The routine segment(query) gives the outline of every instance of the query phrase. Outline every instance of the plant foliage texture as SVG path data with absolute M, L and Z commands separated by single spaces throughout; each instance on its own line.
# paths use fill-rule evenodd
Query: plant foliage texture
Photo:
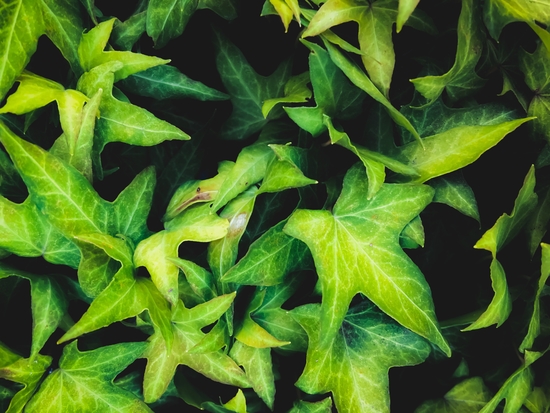
M 131 2 L 80 0 L 0 0 L 0 412 L 23 412 L 290 412 L 545 413 L 550 411 L 550 324 L 547 280 L 550 275 L 550 93 L 550 2 L 523 0 L 265 0 L 142 0 Z

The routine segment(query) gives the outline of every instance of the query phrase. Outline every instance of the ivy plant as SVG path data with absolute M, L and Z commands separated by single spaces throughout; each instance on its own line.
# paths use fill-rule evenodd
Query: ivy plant
M 547 232 L 550 219 L 550 33 L 550 3 L 525 0 L 266 0 L 264 4 L 239 0 L 142 0 L 118 4 L 99 0 L 0 0 L 0 411 L 10 412 L 165 412 L 172 411 L 249 412 L 524 412 L 550 412 L 548 281 L 550 274 L 550 247 Z

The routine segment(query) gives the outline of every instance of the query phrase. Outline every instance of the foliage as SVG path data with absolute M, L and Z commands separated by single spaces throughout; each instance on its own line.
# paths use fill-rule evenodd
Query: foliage
M 548 287 L 550 248 L 547 232 L 550 219 L 550 117 L 548 83 L 550 76 L 550 4 L 523 0 L 266 0 L 264 4 L 234 0 L 142 0 L 123 7 L 101 0 L 0 0 L 0 410 L 8 412 L 198 411 L 223 412 L 534 412 L 550 412 Z

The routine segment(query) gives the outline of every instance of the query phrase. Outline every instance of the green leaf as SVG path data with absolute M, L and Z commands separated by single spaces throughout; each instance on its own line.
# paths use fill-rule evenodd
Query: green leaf
M 257 288 L 246 310 L 243 318 L 240 323 L 236 326 L 234 337 L 242 343 L 255 348 L 261 348 L 280 347 L 290 344 L 290 342 L 280 340 L 272 335 L 258 324 L 254 320 L 250 315 L 260 308 L 264 300 L 266 292 L 266 288 Z
M 497 220 L 493 227 L 484 233 L 482 237 L 473 247 L 477 249 L 484 249 L 491 252 L 492 256 L 491 269 L 491 275 L 492 285 L 495 295 L 485 312 L 473 323 L 463 330 L 463 332 L 486 327 L 496 324 L 499 326 L 507 319 L 510 312 L 512 303 L 510 293 L 509 293 L 504 270 L 497 258 L 498 251 L 514 238 L 525 224 L 534 208 L 537 206 L 537 196 L 534 192 L 535 182 L 535 170 L 533 165 L 526 176 L 522 187 L 515 201 L 513 210 L 510 215 L 504 214 Z
M 271 110 L 279 103 L 298 103 L 307 102 L 312 96 L 311 90 L 306 85 L 311 82 L 309 72 L 305 72 L 299 75 L 293 76 L 285 83 L 284 92 L 284 96 L 265 100 L 262 106 L 262 115 L 266 118 Z
M 248 285 L 268 286 L 282 283 L 287 274 L 292 272 L 312 267 L 311 256 L 306 245 L 299 240 L 284 233 L 283 228 L 288 220 L 284 220 L 268 230 L 252 244 L 244 257 L 222 277 L 222 281 Z
M 332 398 L 328 397 L 318 402 L 314 402 L 300 401 L 294 403 L 293 408 L 288 412 L 291 413 L 332 413 Z
M 433 191 L 430 187 L 417 185 L 384 184 L 372 200 L 366 200 L 362 194 L 367 192 L 368 183 L 361 166 L 356 164 L 346 175 L 342 192 L 331 215 L 330 211 L 296 210 L 284 228 L 286 233 L 305 242 L 312 252 L 319 277 L 323 296 L 321 315 L 321 346 L 328 347 L 339 329 L 352 299 L 357 293 L 363 293 L 385 312 L 401 324 L 438 345 L 446 354 L 450 354 L 449 346 L 441 334 L 436 320 L 429 286 L 418 268 L 399 247 L 399 235 L 405 226 L 431 202 Z M 400 301 L 399 308 L 392 304 Z
M 229 93 L 233 109 L 232 114 L 222 126 L 220 137 L 223 139 L 242 140 L 259 131 L 269 121 L 262 115 L 262 105 L 265 100 L 283 95 L 284 86 L 290 76 L 291 67 L 288 61 L 283 62 L 269 77 L 258 75 L 248 63 L 240 50 L 219 32 L 215 30 L 215 42 L 217 50 L 216 64 L 223 83 Z
M 14 203 L 0 196 L 0 229 L 0 247 L 12 253 L 25 257 L 36 257 L 41 256 L 50 263 L 67 265 L 74 268 L 78 267 L 80 259 L 80 253 L 76 245 L 55 228 L 38 209 L 29 196 L 22 205 Z
M 550 51 L 541 44 L 532 54 L 522 50 L 519 54 L 520 68 L 525 76 L 525 81 L 530 90 L 534 92 L 527 111 L 529 116 L 536 117 L 532 125 L 534 132 L 541 135 L 550 143 L 550 134 L 547 127 L 550 123 L 550 87 L 547 74 L 550 73 Z
M 178 246 L 185 241 L 208 242 L 224 237 L 228 233 L 229 221 L 211 213 L 211 206 L 207 204 L 190 208 L 167 223 L 167 228 L 142 241 L 137 245 L 134 255 L 134 262 L 136 267 L 145 266 L 149 272 L 153 281 L 159 290 L 171 304 L 176 305 L 178 298 L 178 267 L 169 259 L 178 257 Z
M 442 399 L 434 400 L 429 400 L 424 403 L 413 412 L 417 413 L 478 413 L 486 404 L 491 398 L 491 393 L 480 377 L 471 377 L 461 382 L 448 391 Z
M 547 231 L 548 225 L 550 221 L 550 188 L 546 188 L 542 193 L 538 194 L 539 197 L 539 201 L 536 208 L 531 215 L 526 228 L 528 234 L 529 248 L 532 257 L 534 255 Z
M 433 179 L 430 184 L 435 190 L 433 202 L 443 203 L 450 206 L 465 215 L 471 217 L 480 223 L 479 213 L 475 196 L 472 189 L 466 182 L 460 172 L 451 173 L 451 174 Z
M 38 39 L 43 33 L 45 29 L 40 6 L 36 8 L 36 2 L 29 0 L 4 0 L 0 5 L 0 13 L 2 16 L 2 23 L 0 30 L 0 100 L 2 100 L 13 84 L 16 79 L 28 64 L 37 47 Z
M 457 30 L 458 36 L 458 41 L 455 62 L 452 68 L 445 74 L 438 76 L 427 76 L 410 80 L 418 91 L 427 99 L 429 104 L 434 102 L 445 89 L 452 102 L 471 95 L 476 90 L 482 87 L 485 81 L 476 74 L 475 69 L 481 55 L 484 40 L 478 3 L 473 0 L 462 0 L 462 10 L 459 18 Z
M 187 208 L 193 204 L 214 201 L 216 198 L 220 188 L 233 168 L 235 163 L 228 161 L 222 161 L 218 166 L 218 174 L 211 178 L 199 181 L 193 180 L 189 180 L 179 186 L 170 200 L 165 214 L 162 220 L 167 221 L 172 219 Z
M 33 395 L 40 383 L 44 374 L 52 361 L 51 357 L 38 354 L 34 357 L 27 359 L 22 358 L 13 352 L 0 342 L 0 378 L 18 383 L 24 386 L 13 397 L 5 413 L 19 413 L 23 411 L 28 401 Z
M 365 3 L 355 0 L 328 0 L 314 16 L 302 36 L 304 37 L 318 35 L 330 27 L 350 21 L 357 22 L 359 29 L 358 36 L 360 48 L 363 53 L 362 61 L 372 81 L 381 92 L 387 97 L 389 93 L 391 79 L 395 63 L 395 55 L 392 40 L 392 26 L 397 16 L 397 0 L 380 0 L 370 3 Z
M 396 22 L 396 30 L 398 34 L 404 25 L 411 15 L 417 6 L 420 0 L 399 0 L 398 11 Z
M 254 390 L 269 408 L 273 411 L 275 396 L 275 387 L 273 369 L 271 355 L 271 350 L 268 348 L 257 348 L 248 346 L 236 340 L 229 354 L 231 358 L 235 360 L 237 364 L 243 367 L 250 382 Z
M 227 20 L 232 20 L 237 18 L 236 0 L 199 0 L 198 9 L 209 9 L 213 11 L 220 16 Z
M 361 107 L 364 95 L 360 90 L 353 86 L 339 68 L 335 65 L 326 51 L 316 44 L 301 40 L 311 51 L 309 58 L 310 77 L 315 99 L 316 107 L 288 107 L 284 108 L 291 119 L 303 129 L 309 132 L 315 137 L 327 128 L 323 123 L 323 113 L 335 118 L 350 119 L 357 115 Z
M 107 143 L 112 142 L 122 142 L 128 144 L 142 146 L 152 146 L 167 140 L 185 140 L 190 139 L 189 135 L 167 122 L 159 119 L 150 112 L 142 108 L 129 103 L 118 100 L 113 95 L 114 72 L 122 66 L 117 61 L 98 66 L 84 74 L 79 80 L 77 88 L 88 96 L 92 96 L 101 88 L 103 93 L 99 109 L 101 116 L 96 123 L 96 136 L 94 142 L 93 154 L 96 165 L 100 166 L 100 155 Z M 100 174 L 102 178 L 102 171 L 98 167 Z
M 147 343 L 124 343 L 103 347 L 90 351 L 78 351 L 76 340 L 65 347 L 57 369 L 48 376 L 42 384 L 39 391 L 31 400 L 25 410 L 29 412 L 44 412 L 75 411 L 84 412 L 107 411 L 132 412 L 153 412 L 143 402 L 132 393 L 114 385 L 113 381 L 116 376 L 144 352 Z
M 96 67 L 108 63 L 119 62 L 120 66 L 114 71 L 114 81 L 118 81 L 126 78 L 131 75 L 158 65 L 169 63 L 169 60 L 162 59 L 155 57 L 127 51 L 104 51 L 112 31 L 115 20 L 114 18 L 105 21 L 99 24 L 87 33 L 83 34 L 78 48 L 78 52 L 80 63 L 85 72 L 90 71 Z
M 191 288 L 200 299 L 201 304 L 202 303 L 206 302 L 218 296 L 214 277 L 210 272 L 191 261 L 178 258 L 171 258 L 171 261 L 181 269 L 185 276 Z
M 207 252 L 207 260 L 214 277 L 218 280 L 234 265 L 237 258 L 239 245 L 240 240 L 245 231 L 254 207 L 256 196 L 258 191 L 257 187 L 252 186 L 227 204 L 221 212 L 219 216 L 228 220 L 229 224 L 227 229 L 227 233 L 223 238 L 210 242 Z
M 0 280 L 12 276 L 26 279 L 30 282 L 31 290 L 31 304 L 33 321 L 31 355 L 31 360 L 36 359 L 40 350 L 59 325 L 67 311 L 68 305 L 68 301 L 59 284 L 53 276 L 40 275 L 36 275 L 19 270 L 13 269 L 4 264 L 0 264 Z
M 404 248 L 415 249 L 419 247 L 424 247 L 425 238 L 425 234 L 423 225 L 420 216 L 416 216 L 412 221 L 407 224 L 403 230 L 400 235 L 400 245 Z
M 274 151 L 269 147 L 267 143 L 261 142 L 246 147 L 241 150 L 234 165 L 225 177 L 224 181 L 219 188 L 217 195 L 212 205 L 212 211 L 217 211 L 231 200 L 248 188 L 262 180 L 265 176 L 269 164 L 275 157 Z
M 541 329 L 541 319 L 540 298 L 547 280 L 550 275 L 550 244 L 541 243 L 542 253 L 541 275 L 539 281 L 533 305 L 533 312 L 529 322 L 528 331 L 525 337 L 519 347 L 519 351 L 523 352 L 527 349 L 532 349 L 535 339 L 539 336 Z
M 109 210 L 108 203 L 99 197 L 86 178 L 73 168 L 37 146 L 25 141 L 17 136 L 2 123 L 0 123 L 0 140 L 8 152 L 29 190 L 34 202 L 49 220 L 67 236 L 73 236 L 85 233 L 101 232 L 106 233 L 108 229 L 108 222 Z M 66 217 L 72 217 L 68 221 Z
M 377 88 L 365 73 L 344 56 L 338 49 L 327 42 L 324 42 L 332 60 L 352 82 L 354 84 L 359 88 L 367 93 L 371 97 L 385 107 L 389 114 L 396 123 L 407 130 L 420 142 L 420 136 L 407 118 L 403 116 Z
M 164 338 L 156 333 L 151 337 L 144 357 L 148 359 L 144 380 L 144 395 L 146 402 L 150 403 L 158 399 L 165 391 L 175 372 L 177 365 L 185 365 L 213 380 L 238 387 L 251 387 L 244 373 L 235 363 L 232 359 L 219 350 L 214 352 L 201 354 L 191 353 L 191 349 L 204 338 L 205 334 L 200 329 L 215 322 L 228 310 L 235 296 L 235 293 L 220 296 L 190 309 L 186 308 L 181 301 L 177 303 L 172 316 L 172 323 L 174 335 L 174 341 L 171 348 L 167 348 Z
M 259 190 L 258 194 L 269 192 L 276 192 L 292 188 L 297 188 L 317 183 L 317 181 L 306 177 L 301 169 L 307 169 L 308 161 L 308 152 L 304 149 L 291 146 L 289 145 L 271 144 L 267 145 L 272 149 L 276 156 L 267 167 L 266 173 Z
M 229 96 L 223 93 L 209 87 L 200 82 L 191 79 L 182 73 L 175 67 L 167 65 L 160 65 L 132 75 L 122 81 L 121 85 L 136 94 L 161 100 L 177 98 L 190 98 L 202 101 L 216 101 L 229 99 Z
M 418 175 L 414 168 L 403 163 L 398 160 L 374 151 L 369 150 L 359 145 L 354 145 L 347 134 L 336 129 L 333 124 L 331 119 L 325 115 L 323 115 L 324 124 L 328 127 L 329 134 L 332 144 L 337 144 L 351 151 L 359 157 L 366 169 L 369 184 L 368 187 L 367 198 L 370 199 L 376 194 L 384 182 L 385 178 L 385 167 L 395 172 L 414 177 Z
M 151 207 L 156 179 L 155 169 L 152 167 L 148 167 L 138 174 L 133 180 L 118 196 L 112 204 L 113 208 L 113 214 L 111 218 L 111 233 L 120 236 L 129 238 L 133 246 L 138 244 L 138 243 L 152 234 L 147 227 L 147 219 Z
M 147 309 L 157 332 L 158 330 L 169 347 L 173 340 L 170 319 L 170 311 L 167 303 L 151 281 L 145 278 L 135 279 L 116 275 L 111 282 L 94 300 L 88 309 L 76 324 L 72 327 L 59 339 L 58 343 L 65 342 L 85 334 L 107 326 L 114 323 L 140 314 Z
M 51 153 L 71 165 L 84 175 L 88 181 L 93 182 L 92 165 L 92 155 L 94 132 L 96 120 L 99 114 L 99 106 L 102 94 L 102 90 L 98 90 L 84 107 L 82 111 L 81 120 L 78 130 L 73 134 L 62 134 L 54 143 L 50 149 Z
M 134 45 L 146 30 L 146 24 L 147 12 L 143 11 L 130 16 L 125 22 L 116 21 L 111 34 L 111 42 L 123 50 L 131 50 L 133 45 Z
M 189 20 L 198 7 L 198 0 L 151 0 L 147 8 L 147 18 L 146 23 L 147 33 L 153 40 L 156 48 L 163 48 L 168 42 L 168 41 L 181 35 L 183 32 Z
M 67 137 L 70 155 L 74 153 L 82 120 L 81 115 L 84 104 L 89 100 L 86 96 L 75 90 L 69 89 L 65 90 L 61 84 L 26 71 L 19 76 L 17 80 L 20 84 L 16 92 L 10 95 L 5 105 L 0 109 L 0 113 L 13 113 L 18 115 L 27 113 L 44 106 L 53 101 L 56 101 L 59 110 L 61 126 Z
M 421 183 L 433 178 L 455 171 L 474 162 L 486 151 L 494 146 L 503 139 L 506 135 L 533 118 L 524 118 L 493 125 L 467 126 L 459 126 L 446 131 L 422 139 L 421 143 L 415 141 L 399 147 L 399 156 L 407 160 L 409 165 L 417 170 L 418 176 L 410 181 Z
M 297 351 L 306 352 L 308 343 L 307 335 L 301 326 L 296 322 L 292 316 L 292 312 L 280 307 L 295 294 L 302 280 L 298 273 L 297 275 L 288 277 L 287 283 L 283 283 L 276 286 L 265 289 L 265 295 L 260 307 L 251 313 L 251 318 L 259 325 L 275 337 L 289 343 L 282 347 L 277 347 L 277 353 L 283 353 Z
M 306 331 L 310 341 L 307 354 L 305 369 L 296 384 L 303 391 L 312 394 L 332 392 L 338 411 L 389 412 L 390 401 L 389 396 L 388 370 L 392 367 L 414 365 L 423 362 L 430 352 L 428 343 L 413 333 L 401 327 L 376 309 L 371 303 L 363 302 L 350 309 L 336 335 L 331 338 L 328 346 L 323 345 L 322 313 L 319 305 L 309 304 L 293 310 L 293 315 Z
M 78 76 L 82 73 L 78 56 L 78 48 L 84 28 L 81 15 L 81 10 L 78 3 L 73 2 L 69 0 L 41 0 L 40 4 L 45 27 L 45 32 L 48 37 L 57 47 L 61 52 L 63 56 L 69 63 L 74 74 Z
M 533 28 L 535 20 L 546 25 L 550 24 L 550 8 L 546 2 L 534 2 L 526 0 L 490 0 L 484 3 L 483 16 L 485 24 L 491 36 L 496 40 L 498 40 L 503 27 L 512 22 L 519 21 L 526 22 Z
M 544 354 L 539 352 L 532 352 L 526 349 L 525 354 L 525 360 L 524 364 L 511 374 L 491 400 L 478 412 L 481 413 L 493 413 L 503 399 L 507 399 L 504 410 L 507 413 L 518 412 L 533 389 L 534 377 L 533 370 L 530 365 Z

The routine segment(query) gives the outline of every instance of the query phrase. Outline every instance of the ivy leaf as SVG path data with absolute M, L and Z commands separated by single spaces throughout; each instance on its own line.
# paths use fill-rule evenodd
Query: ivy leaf
M 113 215 L 111 219 L 112 225 L 111 233 L 129 238 L 132 244 L 136 245 L 151 234 L 147 226 L 147 218 L 151 207 L 156 179 L 155 169 L 152 167 L 148 167 L 138 174 L 132 181 L 118 196 L 112 204 L 113 208 Z
M 312 96 L 311 90 L 307 86 L 310 81 L 310 76 L 309 72 L 305 72 L 299 75 L 293 76 L 287 81 L 284 87 L 284 96 L 265 100 L 262 106 L 262 113 L 266 118 L 271 110 L 277 105 L 281 103 L 296 103 L 307 102 Z
M 243 367 L 250 382 L 254 390 L 269 408 L 273 412 L 275 397 L 275 387 L 273 369 L 271 355 L 271 350 L 268 348 L 257 348 L 248 346 L 237 340 L 231 349 L 229 356 L 235 360 L 237 364 Z
M 308 342 L 306 333 L 300 325 L 293 318 L 291 312 L 281 308 L 282 305 L 295 294 L 301 282 L 300 276 L 290 276 L 287 283 L 282 283 L 276 286 L 266 288 L 264 297 L 260 307 L 250 313 L 252 320 L 272 335 L 289 343 L 282 347 L 277 347 L 277 352 L 283 353 L 294 351 L 306 351 Z
M 68 265 L 73 268 L 77 268 L 80 260 L 80 253 L 76 245 L 55 228 L 38 209 L 29 196 L 22 204 L 13 203 L 4 197 L 0 197 L 0 230 L 0 247 L 12 253 L 25 257 L 35 257 L 42 256 L 46 261 L 56 264 Z
M 0 28 L 0 100 L 2 100 L 13 84 L 13 83 L 29 62 L 37 47 L 38 39 L 44 31 L 44 24 L 40 7 L 36 7 L 36 2 L 29 0 L 4 0 L 0 6 L 0 11 L 3 23 Z
M 307 167 L 308 159 L 308 155 L 305 149 L 294 147 L 289 144 L 285 145 L 273 144 L 269 145 L 277 157 L 273 158 L 267 168 L 266 173 L 259 190 L 258 194 L 269 192 L 276 192 L 292 188 L 297 188 L 318 183 L 317 181 L 306 177 L 301 170 Z
M 170 61 L 153 56 L 149 56 L 139 53 L 135 53 L 128 51 L 104 51 L 112 31 L 114 23 L 116 19 L 112 18 L 97 25 L 87 33 L 83 34 L 78 49 L 79 58 L 81 65 L 85 72 L 91 71 L 95 67 L 108 63 L 119 62 L 120 66 L 115 69 L 114 76 L 114 81 L 118 81 L 124 79 L 133 74 L 150 68 L 156 66 L 168 63 Z
M 421 136 L 429 136 L 438 134 L 460 126 L 483 126 L 496 125 L 519 118 L 520 114 L 515 109 L 511 109 L 497 103 L 489 103 L 476 105 L 460 108 L 454 108 L 448 107 L 440 97 L 429 106 L 416 107 L 412 104 L 401 108 L 401 112 L 412 124 Z M 415 139 L 407 130 L 401 130 L 401 137 L 404 144 L 409 143 Z
M 50 152 L 74 167 L 80 172 L 91 182 L 93 181 L 92 164 L 92 153 L 96 118 L 99 114 L 99 106 L 102 94 L 102 90 L 98 90 L 83 108 L 78 132 L 75 131 L 75 136 L 63 133 L 54 143 L 50 149 Z
M 288 107 L 284 108 L 289 117 L 300 127 L 316 137 L 327 128 L 323 123 L 323 114 L 336 118 L 349 119 L 357 115 L 365 95 L 360 90 L 353 86 L 331 59 L 328 53 L 318 45 L 302 40 L 302 41 L 311 51 L 308 59 L 310 71 L 310 78 L 314 93 L 316 105 L 315 107 Z
M 84 104 L 89 100 L 86 96 L 75 90 L 69 89 L 65 90 L 62 85 L 58 83 L 26 71 L 18 77 L 19 86 L 16 92 L 9 96 L 5 105 L 0 109 L 0 113 L 12 113 L 20 115 L 30 112 L 46 105 L 51 102 L 56 101 L 59 110 L 61 126 L 68 139 L 69 145 L 69 153 L 74 153 L 82 120 L 81 115 Z
M 146 30 L 146 23 L 147 13 L 145 9 L 144 11 L 133 14 L 133 15 L 123 22 L 117 21 L 114 25 L 110 40 L 116 46 L 123 50 L 131 50 L 133 45 L 134 45 Z
M 404 25 L 407 21 L 417 6 L 420 0 L 399 0 L 398 9 L 398 13 L 396 21 L 396 30 L 398 34 Z
M 485 81 L 476 74 L 475 69 L 481 55 L 484 39 L 481 29 L 480 12 L 477 5 L 478 3 L 473 0 L 464 0 L 462 3 L 462 10 L 459 18 L 457 30 L 458 36 L 458 42 L 455 62 L 452 68 L 445 74 L 438 76 L 427 76 L 410 80 L 418 91 L 427 99 L 429 104 L 434 102 L 445 89 L 452 102 L 468 96 L 474 91 L 482 87 Z
M 547 280 L 550 275 L 550 244 L 541 243 L 542 253 L 541 275 L 539 281 L 533 305 L 533 312 L 529 322 L 528 331 L 525 337 L 519 347 L 519 351 L 523 352 L 527 349 L 531 349 L 534 343 L 535 339 L 539 336 L 541 328 L 541 319 L 540 298 Z
M 478 413 L 491 399 L 491 394 L 489 390 L 485 385 L 481 377 L 471 377 L 461 382 L 452 388 L 442 399 L 436 400 L 430 400 L 425 402 L 415 410 L 415 413 Z
M 526 176 L 522 187 L 515 201 L 513 210 L 510 215 L 504 214 L 498 219 L 492 228 L 485 232 L 480 240 L 473 247 L 490 251 L 492 255 L 492 261 L 490 266 L 492 285 L 495 295 L 485 312 L 473 323 L 462 331 L 468 331 L 486 327 L 496 324 L 500 326 L 509 316 L 511 309 L 512 301 L 508 289 L 505 272 L 497 257 L 497 252 L 516 236 L 528 219 L 531 213 L 537 204 L 537 196 L 534 192 L 535 182 L 535 170 L 533 165 Z
M 40 389 L 29 402 L 25 410 L 31 412 L 47 412 L 72 411 L 89 412 L 98 411 L 141 412 L 153 412 L 141 400 L 132 393 L 114 385 L 113 381 L 116 376 L 144 352 L 147 343 L 124 343 L 103 347 L 90 351 L 79 352 L 76 341 L 65 346 L 59 364 L 59 368 L 52 372 L 41 385 Z
M 282 21 L 285 28 L 285 33 L 288 32 L 288 28 L 291 21 L 293 17 L 300 23 L 300 8 L 297 0 L 268 0 L 281 18 Z
M 484 5 L 484 22 L 491 36 L 496 40 L 498 40 L 503 27 L 512 22 L 519 21 L 525 22 L 542 38 L 541 33 L 536 28 L 535 20 L 546 25 L 550 24 L 550 7 L 545 2 L 534 2 L 526 0 L 488 0 Z
M 248 63 L 240 50 L 219 32 L 215 30 L 215 41 L 217 48 L 216 64 L 223 83 L 229 94 L 233 108 L 233 112 L 221 128 L 221 139 L 244 139 L 257 132 L 269 121 L 262 115 L 262 105 L 265 100 L 281 96 L 286 82 L 290 76 L 291 68 L 290 61 L 285 61 L 268 77 L 258 75 Z
M 288 412 L 291 413 L 332 413 L 332 398 L 328 397 L 318 402 L 314 402 L 300 401 L 294 403 L 293 408 Z
M 269 164 L 275 157 L 274 151 L 264 142 L 260 142 L 243 148 L 240 152 L 234 165 L 226 175 L 224 180 L 219 189 L 216 197 L 212 205 L 212 211 L 217 211 L 235 197 L 246 189 L 262 180 L 265 176 Z
M 190 98 L 202 101 L 217 101 L 230 99 L 228 95 L 211 88 L 200 82 L 191 79 L 182 73 L 175 67 L 167 65 L 160 65 L 132 75 L 120 82 L 121 86 L 141 96 L 151 97 L 159 100 L 163 100 L 177 98 Z
M 67 341 L 87 333 L 107 326 L 115 322 L 139 315 L 145 310 L 148 310 L 155 330 L 159 331 L 170 346 L 172 340 L 172 334 L 170 322 L 170 311 L 167 303 L 152 282 L 146 278 L 134 278 L 133 274 L 134 270 L 132 259 L 132 249 L 124 240 L 97 233 L 78 236 L 81 240 L 102 249 L 108 256 L 120 263 L 120 268 L 108 285 L 94 300 L 88 309 L 76 324 L 71 327 L 58 341 L 59 343 Z
M 229 221 L 211 213 L 210 205 L 206 204 L 190 208 L 167 223 L 166 229 L 156 233 L 138 244 L 134 254 L 134 262 L 136 267 L 145 266 L 149 272 L 153 281 L 159 290 L 169 302 L 175 305 L 178 299 L 178 277 L 179 269 L 170 259 L 178 256 L 178 246 L 185 241 L 208 242 L 224 237 L 227 233 L 229 225 Z
M 198 0 L 151 0 L 147 8 L 147 18 L 146 23 L 147 33 L 153 40 L 156 48 L 163 48 L 168 42 L 168 41 L 181 35 L 183 32 L 189 20 L 196 10 L 198 6 Z
M 234 337 L 242 343 L 255 348 L 261 348 L 280 347 L 290 344 L 290 342 L 280 340 L 272 335 L 258 324 L 254 320 L 251 315 L 260 308 L 264 300 L 266 292 L 266 288 L 256 289 L 256 290 L 246 310 L 242 320 L 236 327 Z
M 38 276 L 24 271 L 13 269 L 4 264 L 0 264 L 0 280 L 12 276 L 26 279 L 30 282 L 31 290 L 31 305 L 33 321 L 32 342 L 30 360 L 34 360 L 48 339 L 55 331 L 67 311 L 68 305 L 68 301 L 61 287 L 53 276 L 42 275 Z
M 122 142 L 128 144 L 142 146 L 152 146 L 167 140 L 185 140 L 190 139 L 189 135 L 167 122 L 159 119 L 150 112 L 142 108 L 129 103 L 120 101 L 113 96 L 114 72 L 120 68 L 121 64 L 116 61 L 101 65 L 84 74 L 79 80 L 77 88 L 88 96 L 92 96 L 101 88 L 103 93 L 99 109 L 101 116 L 97 121 L 93 152 L 93 159 L 98 167 L 98 175 L 102 178 L 100 155 L 107 143 L 112 142 Z
M 547 75 L 550 71 L 550 51 L 541 44 L 532 54 L 525 51 L 519 52 L 520 68 L 525 76 L 525 81 L 527 85 L 534 93 L 533 97 L 529 104 L 527 111 L 528 115 L 536 117 L 533 123 L 533 128 L 534 132 L 541 135 L 550 143 L 550 134 L 547 127 L 550 123 L 550 99 L 549 95 L 550 91 L 550 86 Z
M 400 244 L 402 248 L 415 249 L 419 247 L 424 247 L 425 239 L 425 234 L 423 224 L 419 215 L 414 218 L 407 224 L 403 230 L 400 235 Z
M 411 180 L 407 176 L 406 180 L 421 183 L 433 178 L 455 171 L 474 162 L 486 151 L 494 146 L 503 139 L 506 135 L 533 118 L 524 118 L 493 125 L 467 126 L 459 126 L 446 131 L 422 139 L 421 143 L 414 141 L 398 148 L 398 157 L 407 160 L 409 165 L 417 170 L 418 176 Z
M 144 380 L 144 395 L 146 402 L 150 403 L 158 399 L 166 390 L 173 376 L 178 365 L 186 365 L 209 378 L 216 381 L 240 387 L 250 387 L 249 382 L 244 373 L 235 363 L 232 359 L 219 350 L 214 352 L 198 354 L 189 351 L 206 336 L 200 329 L 215 322 L 228 310 L 235 297 L 235 293 L 220 296 L 190 309 L 186 308 L 180 300 L 173 311 L 172 322 L 174 337 L 173 345 L 168 349 L 163 337 L 155 333 L 150 339 L 147 350 L 143 356 L 148 359 Z
M 239 243 L 241 238 L 245 231 L 254 207 L 256 196 L 258 191 L 257 187 L 252 186 L 227 204 L 219 215 L 220 217 L 228 220 L 229 224 L 226 235 L 221 239 L 210 241 L 207 252 L 207 260 L 214 277 L 218 280 L 234 265 L 237 258 Z
M 79 63 L 78 52 L 78 48 L 84 28 L 79 5 L 69 0 L 41 0 L 40 4 L 44 21 L 46 35 L 57 47 L 61 52 L 63 56 L 69 63 L 73 72 L 77 76 L 81 75 L 82 71 Z
M 407 130 L 420 142 L 422 142 L 420 136 L 408 119 L 399 112 L 391 103 L 378 89 L 367 75 L 353 63 L 342 54 L 336 47 L 325 41 L 324 43 L 329 53 L 332 60 L 350 80 L 352 83 L 365 92 L 376 101 L 384 106 L 388 113 L 395 122 Z
M 371 200 L 366 200 L 363 195 L 367 192 L 368 183 L 361 166 L 357 164 L 346 173 L 342 192 L 331 215 L 330 211 L 296 210 L 290 218 L 284 229 L 286 233 L 305 242 L 312 252 L 321 285 L 322 295 L 320 345 L 324 348 L 328 347 L 338 332 L 352 298 L 359 293 L 363 293 L 385 312 L 401 324 L 438 345 L 446 354 L 450 354 L 450 349 L 440 331 L 436 320 L 429 286 L 420 271 L 399 246 L 399 235 L 405 226 L 431 202 L 433 191 L 430 187 L 417 185 L 384 184 Z M 401 306 L 393 305 L 397 300 Z
M 97 232 L 108 233 L 108 220 L 109 210 L 108 203 L 99 197 L 97 193 L 83 175 L 78 172 L 41 148 L 18 137 L 2 123 L 0 123 L 0 140 L 8 152 L 28 188 L 34 202 L 50 221 L 67 236 L 72 236 L 83 233 L 90 233 Z M 66 217 L 72 217 L 68 221 Z
M 33 395 L 52 360 L 51 356 L 46 356 L 38 354 L 31 358 L 25 359 L 13 352 L 0 342 L 0 378 L 22 384 L 23 388 L 14 395 L 5 413 L 19 413 L 23 411 L 28 401 Z
M 539 201 L 537 206 L 527 224 L 527 228 L 529 244 L 529 249 L 532 257 L 534 255 L 547 231 L 548 225 L 550 221 L 550 188 L 546 188 L 543 192 L 539 194 Z
M 414 168 L 403 163 L 398 160 L 352 143 L 348 135 L 344 132 L 340 131 L 334 127 L 331 119 L 323 114 L 324 123 L 328 128 L 330 139 L 332 144 L 337 144 L 349 150 L 359 157 L 366 169 L 368 180 L 368 186 L 367 199 L 371 199 L 378 191 L 384 182 L 385 178 L 385 167 L 396 172 L 409 176 L 415 177 L 419 175 Z
M 436 178 L 430 181 L 430 185 L 435 189 L 434 202 L 442 203 L 450 206 L 465 215 L 471 217 L 480 223 L 479 211 L 478 211 L 476 199 L 472 189 L 466 182 L 460 172 L 456 172 L 448 175 Z
M 227 20 L 232 20 L 237 18 L 237 10 L 235 0 L 199 0 L 198 9 L 210 9 L 223 18 Z
M 307 353 L 305 369 L 296 384 L 300 389 L 310 394 L 332 392 L 338 411 L 389 412 L 390 401 L 389 396 L 388 370 L 392 367 L 414 365 L 423 362 L 430 353 L 430 347 L 428 343 L 413 333 L 400 326 L 379 311 L 370 303 L 365 301 L 350 309 L 336 335 L 330 339 L 328 346 L 323 344 L 322 311 L 319 305 L 313 304 L 304 305 L 293 310 L 293 315 L 306 331 L 310 340 Z
M 218 166 L 218 174 L 211 178 L 199 181 L 193 180 L 188 180 L 179 186 L 170 200 L 165 214 L 163 218 L 164 221 L 169 221 L 190 206 L 199 203 L 209 202 L 215 200 L 221 186 L 224 182 L 235 164 L 230 161 L 221 161 Z
M 494 412 L 502 400 L 506 398 L 505 411 L 510 412 L 519 411 L 533 389 L 534 377 L 534 373 L 531 365 L 543 355 L 547 351 L 541 352 L 536 352 L 525 350 L 525 361 L 504 383 L 499 390 L 493 397 L 478 413 L 490 413 Z
M 356 21 L 359 27 L 358 36 L 360 48 L 363 53 L 361 59 L 372 81 L 384 96 L 388 97 L 392 75 L 395 64 L 395 56 L 392 39 L 392 27 L 397 18 L 398 3 L 394 0 L 380 0 L 370 3 L 366 3 L 356 0 L 329 0 L 324 3 L 311 20 L 308 27 L 302 36 L 304 37 L 318 35 L 333 26 L 351 21 Z M 409 20 L 409 24 L 419 27 L 425 26 L 420 21 L 416 25 L 413 18 Z
M 281 283 L 289 273 L 303 269 L 312 268 L 311 256 L 306 245 L 301 241 L 284 233 L 283 228 L 288 220 L 285 219 L 265 232 L 261 237 L 252 243 L 244 257 L 222 277 L 222 282 L 231 282 L 246 285 L 271 286 Z

